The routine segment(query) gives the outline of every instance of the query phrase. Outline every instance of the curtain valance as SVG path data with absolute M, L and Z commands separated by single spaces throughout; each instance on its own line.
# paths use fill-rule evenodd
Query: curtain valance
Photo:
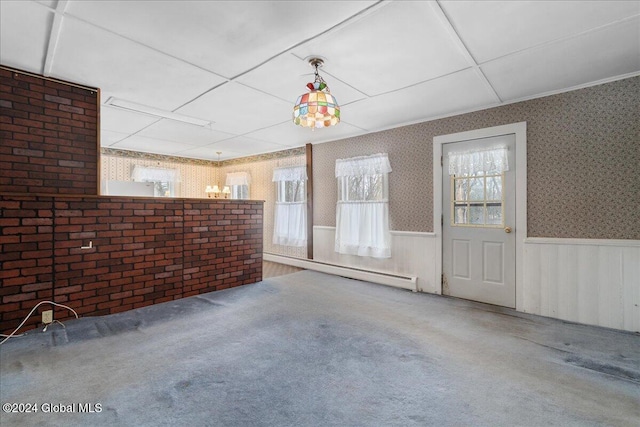
M 286 167 L 278 168 L 274 169 L 272 182 L 288 181 L 302 181 L 307 180 L 306 166 L 297 166 L 293 167 Z
M 345 159 L 340 159 L 336 160 L 335 173 L 335 177 L 350 176 L 377 175 L 391 172 L 392 171 L 387 153 L 381 153 L 368 156 L 364 156 Z
M 226 181 L 225 185 L 229 186 L 236 185 L 244 185 L 249 186 L 251 179 L 249 172 L 233 172 L 226 174 Z
M 474 175 L 478 172 L 487 172 L 491 171 L 502 172 L 509 170 L 507 157 L 508 151 L 506 147 L 495 147 L 487 149 L 462 152 L 455 152 L 449 153 L 449 175 L 468 176 Z
M 132 180 L 139 182 L 176 182 L 179 178 L 179 171 L 170 169 L 155 168 L 147 167 L 136 165 L 133 170 L 132 175 Z

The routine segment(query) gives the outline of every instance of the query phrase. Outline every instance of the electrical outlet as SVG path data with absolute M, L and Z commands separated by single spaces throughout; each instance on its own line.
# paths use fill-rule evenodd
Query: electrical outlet
M 49 324 L 53 322 L 53 310 L 46 310 L 42 312 L 42 323 L 45 324 Z

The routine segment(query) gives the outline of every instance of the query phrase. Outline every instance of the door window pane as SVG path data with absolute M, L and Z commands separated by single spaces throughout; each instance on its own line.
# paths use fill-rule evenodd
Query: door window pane
M 486 200 L 502 200 L 502 176 L 486 176 L 486 182 L 487 186 L 486 187 L 487 191 Z
M 504 225 L 503 210 L 503 193 L 504 174 L 477 172 L 472 176 L 452 176 L 451 181 L 452 202 L 451 209 L 451 224 L 457 226 L 492 227 L 500 227 Z
M 457 224 L 466 224 L 468 223 L 467 218 L 467 212 L 468 208 L 466 205 L 460 206 L 456 205 L 454 209 L 454 223 Z
M 454 193 L 454 200 L 459 201 L 464 201 L 468 199 L 468 178 L 454 178 L 454 185 L 455 188 Z
M 503 223 L 502 218 L 502 205 L 496 205 L 492 204 L 487 206 L 487 219 L 486 223 L 493 225 L 500 225 Z
M 474 178 L 470 179 L 470 183 L 469 200 L 479 201 L 484 200 L 484 177 L 480 178 Z
M 485 224 L 484 211 L 484 205 L 471 205 L 469 211 L 469 224 L 481 225 Z

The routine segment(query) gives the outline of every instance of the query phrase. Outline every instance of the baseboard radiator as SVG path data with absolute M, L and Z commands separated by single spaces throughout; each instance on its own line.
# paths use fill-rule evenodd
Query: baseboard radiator
M 267 253 L 263 253 L 263 260 L 321 272 L 385 285 L 406 289 L 417 292 L 417 276 L 406 276 L 390 273 L 366 270 L 311 260 L 290 257 Z

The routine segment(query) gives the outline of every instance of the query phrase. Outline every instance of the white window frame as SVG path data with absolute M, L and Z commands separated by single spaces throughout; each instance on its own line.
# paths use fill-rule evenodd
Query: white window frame
M 230 188 L 231 193 L 230 194 L 230 198 L 233 199 L 249 199 L 249 186 L 247 185 L 231 185 Z
M 248 172 L 231 172 L 226 175 L 225 185 L 229 187 L 231 192 L 230 197 L 232 199 L 250 199 L 250 187 L 251 177 Z

